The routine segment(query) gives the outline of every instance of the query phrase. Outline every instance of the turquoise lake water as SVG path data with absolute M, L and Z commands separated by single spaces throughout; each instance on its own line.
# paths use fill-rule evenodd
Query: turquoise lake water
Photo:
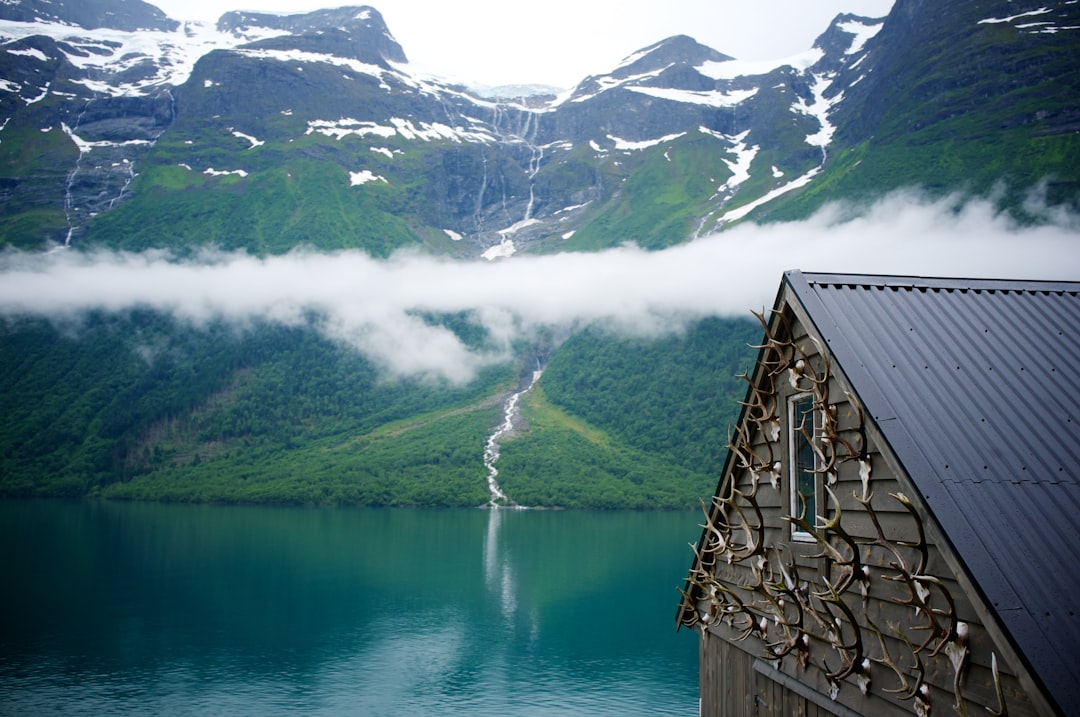
M 678 593 L 693 555 L 688 546 L 700 533 L 696 513 L 285 508 L 0 500 L 0 545 L 4 575 L 0 592 L 0 714 L 329 715 L 697 715 L 697 637 L 691 630 L 674 631 Z

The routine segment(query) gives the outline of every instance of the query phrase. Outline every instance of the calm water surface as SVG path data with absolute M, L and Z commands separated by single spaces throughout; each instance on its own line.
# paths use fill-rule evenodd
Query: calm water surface
M 66 714 L 565 715 L 696 715 L 697 640 L 693 632 L 674 630 L 679 588 L 692 556 L 687 544 L 698 537 L 696 513 L 669 513 L 277 508 L 20 501 L 0 501 L 0 715 Z

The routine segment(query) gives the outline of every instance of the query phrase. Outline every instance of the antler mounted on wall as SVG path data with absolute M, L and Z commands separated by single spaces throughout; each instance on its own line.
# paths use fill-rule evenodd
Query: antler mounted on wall
M 765 332 L 755 378 L 741 374 L 749 384 L 741 421 L 729 439 L 731 473 L 710 506 L 702 505 L 705 516 L 701 545 L 694 546 L 697 569 L 691 572 L 680 620 L 706 634 L 727 629 L 730 640 L 759 643 L 759 656 L 779 664 L 793 654 L 797 670 L 820 669 L 835 699 L 845 681 L 854 682 L 863 694 L 871 691 L 871 666 L 881 665 L 896 678 L 895 687 L 884 679 L 876 691 L 885 698 L 909 701 L 917 713 L 929 713 L 931 691 L 926 682 L 927 664 L 948 659 L 957 714 L 968 714 L 962 687 L 968 663 L 967 625 L 958 619 L 955 602 L 944 579 L 927 573 L 929 548 L 919 511 L 902 492 L 888 493 L 901 510 L 890 510 L 893 530 L 898 515 L 906 515 L 911 526 L 901 533 L 914 539 L 889 539 L 875 508 L 871 486 L 872 453 L 860 402 L 847 390 L 837 404 L 830 400 L 830 390 L 837 385 L 824 347 L 812 335 L 793 341 L 789 317 L 774 312 L 772 323 L 754 311 Z M 828 502 L 826 517 L 784 514 L 781 478 L 785 472 L 780 405 L 788 393 L 811 394 L 819 425 L 805 427 L 807 443 L 816 453 L 813 471 L 823 476 Z M 871 593 L 875 600 L 914 610 L 914 619 L 887 623 L 887 630 L 879 629 L 867 612 Z M 842 466 L 855 463 L 861 491 L 851 493 L 856 509 L 849 518 L 835 490 Z M 811 540 L 817 552 L 800 547 L 797 560 L 780 525 L 792 524 Z M 766 500 L 760 495 L 763 490 L 774 491 Z

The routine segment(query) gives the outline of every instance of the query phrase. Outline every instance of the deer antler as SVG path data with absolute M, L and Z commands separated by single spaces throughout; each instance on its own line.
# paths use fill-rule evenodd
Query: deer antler
M 905 700 L 913 698 L 921 685 L 925 672 L 920 656 L 912 650 L 915 661 L 915 668 L 918 674 L 914 684 L 910 684 L 908 675 L 892 657 L 885 643 L 882 632 L 872 620 L 868 616 L 866 620 L 869 626 L 877 635 L 883 658 L 869 658 L 874 662 L 888 667 L 896 675 L 900 682 L 899 689 L 882 689 L 887 693 L 899 695 L 900 699 Z M 901 634 L 910 649 L 912 644 Z M 896 628 L 892 628 L 894 632 L 899 632 Z
M 814 336 L 807 337 L 814 344 L 821 369 L 820 373 L 816 371 L 813 366 L 812 355 L 806 351 L 797 343 L 792 344 L 798 357 L 789 367 L 789 383 L 793 389 L 800 390 L 800 382 L 803 378 L 810 382 L 809 390 L 819 397 L 827 398 L 827 387 L 830 376 L 830 368 L 826 354 L 822 346 Z
M 739 404 L 747 408 L 747 420 L 760 424 L 776 418 L 775 385 L 769 390 L 763 391 L 753 380 L 748 373 L 742 372 L 735 376 L 744 380 L 749 384 L 749 401 L 740 401 Z M 774 383 L 773 377 L 767 373 L 764 380 Z
M 916 574 L 922 574 L 925 570 L 928 560 L 928 546 L 922 521 L 913 503 L 902 493 L 888 494 L 902 504 L 910 514 L 914 521 L 918 536 L 918 540 L 914 543 L 901 541 L 897 541 L 898 545 L 916 548 L 919 555 L 919 560 L 918 564 L 913 572 Z
M 752 524 L 747 519 L 742 507 L 734 500 L 729 504 L 741 521 L 741 527 L 746 536 L 742 554 L 738 554 L 734 545 L 727 553 L 730 559 L 740 562 L 764 551 L 764 520 L 759 506 L 753 494 L 744 493 L 735 489 L 736 495 L 744 499 L 753 510 L 756 521 Z
M 837 682 L 845 678 L 861 666 L 865 658 L 860 627 L 851 610 L 837 592 L 821 599 L 823 606 L 832 619 L 837 639 L 829 641 L 841 656 L 841 669 L 834 671 L 828 671 L 826 675 L 827 679 Z M 843 613 L 853 632 L 851 644 L 844 644 L 842 637 L 842 621 L 834 615 L 828 605 L 834 605 Z M 853 657 L 847 654 L 854 653 Z
M 783 372 L 790 365 L 791 360 L 787 353 L 787 349 L 791 346 L 790 342 L 781 340 L 770 330 L 769 322 L 764 318 L 764 309 L 761 313 L 750 311 L 761 324 L 765 335 L 765 344 L 749 346 L 754 349 L 763 350 L 760 362 L 770 375 L 774 376 Z M 777 314 L 781 328 L 788 329 L 783 313 L 772 312 Z M 790 330 L 785 330 L 785 334 L 790 336 Z
M 743 425 L 735 425 L 735 440 L 729 441 L 728 447 L 733 453 L 736 466 L 742 470 L 749 471 L 756 479 L 757 475 L 763 472 L 771 473 L 777 470 L 773 460 L 771 444 L 768 440 L 765 444 L 769 456 L 762 456 L 755 449 L 748 428 Z
M 784 520 L 794 524 L 802 531 L 812 536 L 820 547 L 822 551 L 810 557 L 815 558 L 824 558 L 851 569 L 840 587 L 835 588 L 827 583 L 829 590 L 820 595 L 827 595 L 831 591 L 842 592 L 846 590 L 854 576 L 855 566 L 859 561 L 858 554 L 858 548 L 853 538 L 840 528 L 840 507 L 834 493 L 827 486 L 826 489 L 836 504 L 837 512 L 835 516 L 819 527 L 823 530 L 836 532 L 852 548 L 852 555 L 847 557 L 828 541 L 817 528 L 808 521 L 805 516 L 805 505 L 803 505 L 800 516 L 784 516 Z

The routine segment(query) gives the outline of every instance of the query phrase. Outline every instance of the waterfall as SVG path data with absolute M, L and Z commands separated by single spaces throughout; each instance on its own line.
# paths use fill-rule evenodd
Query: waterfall
M 513 420 L 517 414 L 519 401 L 522 396 L 533 387 L 542 374 L 542 369 L 538 369 L 533 372 L 531 380 L 525 388 L 512 394 L 505 402 L 503 412 L 503 421 L 488 439 L 485 446 L 483 460 L 488 472 L 487 480 L 490 496 L 488 506 L 492 508 L 507 507 L 519 507 L 502 490 L 497 481 L 498 471 L 495 464 L 499 457 L 499 440 L 513 430 Z
M 544 147 L 536 144 L 539 127 L 539 112 L 525 107 L 516 107 L 513 117 L 502 103 L 498 103 L 493 107 L 491 124 L 495 133 L 501 140 L 524 145 L 529 152 L 526 174 L 529 184 L 529 196 L 522 221 L 526 222 L 532 218 L 535 202 L 535 178 L 540 169 L 544 156 Z
M 68 227 L 64 242 L 65 247 L 70 246 L 72 236 L 76 228 L 72 215 L 76 208 L 72 194 L 72 190 L 76 176 L 79 172 L 83 157 L 87 150 L 76 141 L 79 153 L 73 168 L 67 173 L 64 190 L 64 207 L 65 219 Z M 73 136 L 78 130 L 82 120 L 88 109 L 93 99 L 89 99 L 85 103 L 76 117 L 73 128 L 67 132 L 74 142 L 75 140 Z
M 172 94 L 167 88 L 149 100 L 153 106 L 140 105 L 143 114 L 123 115 L 120 119 L 132 119 L 134 123 L 126 139 L 103 138 L 101 129 L 93 126 L 101 120 L 91 117 L 90 140 L 79 135 L 91 106 L 98 98 L 88 99 L 78 113 L 71 128 L 61 122 L 62 129 L 76 145 L 79 155 L 66 177 L 64 188 L 64 210 L 67 229 L 64 245 L 69 247 L 76 234 L 87 225 L 89 219 L 97 213 L 111 210 L 124 199 L 137 175 L 136 161 L 152 148 L 167 129 L 175 116 L 176 103 Z M 164 100 L 168 101 L 167 121 L 161 123 L 157 106 Z M 76 196 L 76 185 L 79 181 L 88 186 L 81 196 Z M 97 158 L 96 162 L 84 161 L 92 150 Z M 140 121 L 148 118 L 152 124 L 147 128 Z
M 535 188 L 535 178 L 540 168 L 541 162 L 543 158 L 543 147 L 538 147 L 530 144 L 532 155 L 530 160 L 528 173 L 529 183 L 529 197 L 524 219 L 526 221 L 532 218 L 535 196 L 534 192 Z

